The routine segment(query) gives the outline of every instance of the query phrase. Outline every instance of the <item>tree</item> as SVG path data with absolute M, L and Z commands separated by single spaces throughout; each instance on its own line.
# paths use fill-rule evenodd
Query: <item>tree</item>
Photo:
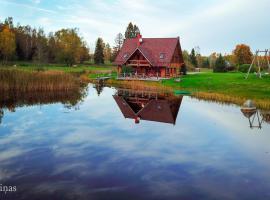
M 140 34 L 140 31 L 137 25 L 134 24 L 133 26 L 132 22 L 130 22 L 127 27 L 125 32 L 125 36 L 126 40 L 128 38 L 134 38 L 138 35 L 136 34 Z
M 37 35 L 34 54 L 33 60 L 39 61 L 38 62 L 39 64 L 42 63 L 46 62 L 48 57 L 48 42 L 45 34 L 43 29 L 39 29 L 37 33 Z
M 69 66 L 71 66 L 75 63 L 81 62 L 80 61 L 81 48 L 84 46 L 84 43 L 80 37 L 78 36 L 77 29 L 63 29 L 61 30 L 56 32 L 55 34 L 56 48 L 57 49 L 56 54 L 56 58 L 58 61 L 66 63 Z
M 197 58 L 196 57 L 194 47 L 191 51 L 190 56 L 190 61 L 194 67 L 198 67 Z
M 138 26 L 136 25 L 134 25 L 133 28 L 133 30 L 135 37 L 139 34 L 140 34 L 140 31 Z
M 212 53 L 209 57 L 209 65 L 211 69 L 214 69 L 217 57 L 217 55 L 215 51 L 214 53 Z
M 3 63 L 6 64 L 9 58 L 10 58 L 14 55 L 16 47 L 15 39 L 15 35 L 10 29 L 8 26 L 4 26 L 2 31 L 0 33 L 0 54 L 3 60 Z
M 190 56 L 188 51 L 187 50 L 183 50 L 182 54 L 183 56 L 184 61 L 186 69 L 191 71 L 194 70 L 194 66 L 190 61 Z
M 209 68 L 210 66 L 209 57 L 208 59 L 207 57 L 203 59 L 202 66 L 204 68 Z
M 105 46 L 104 51 L 104 60 L 107 61 L 111 61 L 112 51 L 110 46 L 108 42 Z
M 55 39 L 54 34 L 53 32 L 50 32 L 48 38 L 48 62 L 52 63 L 56 61 L 56 43 Z
M 226 72 L 226 62 L 222 55 L 220 54 L 218 58 L 216 60 L 215 66 L 213 70 L 215 72 Z
M 96 44 L 96 46 L 94 56 L 94 60 L 95 64 L 104 64 L 104 43 L 102 38 L 98 38 Z
M 247 64 L 251 64 L 252 60 L 252 53 L 249 46 L 244 44 L 240 44 L 238 45 L 237 45 L 233 52 L 234 57 L 235 55 L 236 62 L 238 65 Z
M 118 50 L 118 52 L 121 48 L 123 44 L 124 39 L 122 34 L 120 33 L 119 32 L 116 36 L 115 41 L 115 45 Z

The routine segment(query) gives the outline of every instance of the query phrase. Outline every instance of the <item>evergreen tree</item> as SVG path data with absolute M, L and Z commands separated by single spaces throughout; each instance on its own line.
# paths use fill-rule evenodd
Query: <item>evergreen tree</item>
M 226 72 L 226 62 L 222 55 L 220 54 L 215 63 L 215 66 L 213 71 L 216 72 Z
M 133 25 L 132 22 L 130 22 L 127 27 L 127 28 L 125 32 L 125 36 L 126 40 L 128 38 L 134 38 L 138 35 L 136 34 L 140 34 L 140 31 L 137 25 Z
M 194 67 L 198 67 L 197 58 L 196 57 L 194 47 L 191 51 L 190 56 L 190 61 Z
M 104 64 L 104 43 L 102 38 L 98 38 L 96 44 L 96 46 L 94 54 L 94 60 L 95 64 Z
M 140 31 L 137 25 L 134 25 L 133 29 L 134 35 L 135 38 L 139 33 L 140 35 Z
M 202 65 L 203 68 L 209 68 L 210 66 L 209 58 L 205 57 L 207 58 L 204 58 Z

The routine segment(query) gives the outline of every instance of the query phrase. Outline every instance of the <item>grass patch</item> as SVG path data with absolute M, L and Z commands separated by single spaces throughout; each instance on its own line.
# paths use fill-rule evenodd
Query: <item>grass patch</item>
M 181 78 L 182 82 L 176 82 L 172 79 L 163 81 L 162 84 L 177 89 L 186 89 L 193 92 L 199 92 L 218 93 L 237 97 L 246 98 L 266 100 L 270 100 L 270 75 L 265 76 L 261 79 L 257 78 L 253 73 L 248 79 L 245 79 L 245 74 L 241 73 L 199 73 L 201 74 L 196 74 L 184 76 Z

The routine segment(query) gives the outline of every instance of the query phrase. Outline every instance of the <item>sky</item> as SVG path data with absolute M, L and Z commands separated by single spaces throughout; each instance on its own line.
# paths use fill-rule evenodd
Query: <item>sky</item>
M 95 42 L 98 37 L 102 37 L 104 41 L 114 45 L 114 39 L 117 33 L 121 32 L 123 35 L 129 22 L 138 25 L 143 36 L 148 38 L 155 37 L 180 37 L 182 48 L 190 51 L 194 46 L 202 55 L 208 55 L 213 52 L 222 53 L 231 53 L 234 48 L 237 44 L 244 43 L 250 45 L 253 51 L 257 49 L 265 49 L 270 48 L 270 0 L 164 0 L 138 0 L 134 1 L 120 0 L 0 0 L 0 22 L 9 16 L 13 17 L 15 24 L 19 22 L 23 25 L 30 25 L 38 28 L 43 27 L 46 33 L 64 28 L 79 28 L 80 35 L 86 40 L 92 53 L 94 50 Z

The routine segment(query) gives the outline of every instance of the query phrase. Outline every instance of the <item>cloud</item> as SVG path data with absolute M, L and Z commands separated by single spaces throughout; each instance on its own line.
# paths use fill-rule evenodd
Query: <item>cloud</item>
M 33 18 L 30 18 L 30 14 L 19 10 L 20 7 L 29 9 L 33 12 L 32 15 L 38 18 L 48 18 L 44 25 L 45 30 L 49 29 L 49 31 L 66 27 L 78 27 L 82 35 L 90 45 L 92 50 L 97 37 L 101 37 L 107 42 L 113 45 L 115 35 L 120 32 L 124 33 L 126 26 L 130 21 L 138 25 L 144 37 L 175 37 L 180 36 L 182 43 L 183 49 L 190 49 L 195 46 L 200 46 L 203 54 L 209 54 L 213 52 L 230 53 L 237 43 L 246 43 L 252 46 L 254 49 L 261 48 L 265 49 L 270 40 L 267 34 L 270 30 L 267 21 L 269 17 L 268 11 L 270 7 L 268 0 L 262 0 L 258 1 L 252 0 L 206 0 L 199 2 L 196 0 L 187 1 L 183 0 L 177 1 L 155 1 L 147 0 L 129 1 L 121 0 L 109 1 L 87 0 L 77 1 L 71 0 L 65 1 L 61 0 L 57 1 L 52 0 L 51 4 L 38 0 L 31 0 L 29 4 L 15 1 L 0 0 L 1 4 L 11 5 L 2 11 L 0 7 L 1 16 L 16 14 L 20 20 L 27 19 L 28 23 L 39 27 L 40 21 L 33 22 Z
M 48 13 L 56 13 L 55 11 L 48 9 L 41 8 L 34 6 L 28 5 L 30 4 L 22 3 L 14 2 L 12 1 L 0 0 L 0 3 L 9 4 L 13 5 L 17 7 L 23 7 L 31 10 L 40 11 Z M 38 1 L 34 1 L 32 2 L 36 2 Z M 37 2 L 36 4 L 38 4 Z

